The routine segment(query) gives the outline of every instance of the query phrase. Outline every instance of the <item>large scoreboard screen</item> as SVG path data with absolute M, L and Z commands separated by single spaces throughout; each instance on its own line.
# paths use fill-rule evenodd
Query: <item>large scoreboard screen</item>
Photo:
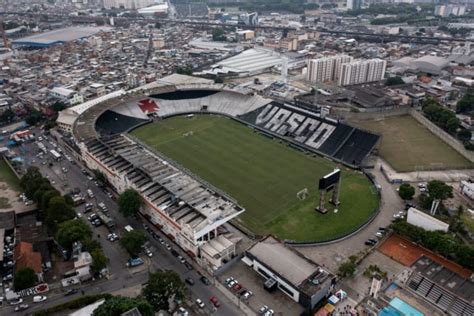
M 319 180 L 319 190 L 327 190 L 329 189 L 338 183 L 340 178 L 340 169 L 335 169 L 334 171 L 326 175 Z

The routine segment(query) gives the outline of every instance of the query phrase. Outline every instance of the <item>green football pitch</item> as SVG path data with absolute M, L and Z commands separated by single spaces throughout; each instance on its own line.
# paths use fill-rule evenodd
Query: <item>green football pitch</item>
M 241 224 L 253 232 L 262 235 L 272 233 L 283 239 L 299 241 L 319 241 L 337 237 L 351 232 L 372 215 L 378 204 L 378 196 L 370 182 L 362 173 L 342 167 L 341 204 L 336 213 L 332 208 L 325 216 L 314 210 L 319 196 L 317 184 L 320 177 L 330 172 L 336 167 L 335 163 L 320 157 L 303 153 L 276 139 L 271 139 L 255 132 L 250 128 L 236 121 L 219 116 L 199 115 L 192 118 L 179 116 L 143 126 L 135 130 L 131 134 L 225 192 L 238 201 L 238 203 L 247 210 L 236 219 Z M 305 188 L 309 189 L 309 197 L 304 200 L 297 199 L 297 192 Z

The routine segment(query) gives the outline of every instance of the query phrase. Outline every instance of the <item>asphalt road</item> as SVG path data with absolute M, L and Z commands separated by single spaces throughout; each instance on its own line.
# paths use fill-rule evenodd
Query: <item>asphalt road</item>
M 193 301 L 197 298 L 201 298 L 206 304 L 204 314 L 227 315 L 238 315 L 243 314 L 238 308 L 212 285 L 207 286 L 200 282 L 200 275 L 195 269 L 190 271 L 162 245 L 148 233 L 150 245 L 153 252 L 153 257 L 147 260 L 144 266 L 132 269 L 126 267 L 126 261 L 130 258 L 117 241 L 111 242 L 105 239 L 108 233 L 106 226 L 92 227 L 95 239 L 99 240 L 103 247 L 104 253 L 109 259 L 108 267 L 110 275 L 109 279 L 100 280 L 87 283 L 80 287 L 87 294 L 111 292 L 145 283 L 148 278 L 148 273 L 160 269 L 168 269 L 173 270 L 180 274 L 183 280 L 190 276 L 196 283 L 192 286 L 187 285 Z M 116 227 L 115 231 L 120 235 L 124 232 L 123 226 L 130 225 L 135 229 L 143 229 L 143 223 L 140 219 L 124 218 L 118 211 L 117 205 L 102 189 L 98 187 L 83 174 L 81 170 L 83 166 L 77 162 L 73 164 L 63 158 L 60 162 L 55 162 L 49 154 L 44 156 L 54 164 L 49 167 L 49 163 L 42 165 L 42 160 L 36 157 L 38 146 L 33 142 L 21 146 L 20 151 L 26 166 L 34 165 L 39 167 L 44 176 L 49 176 L 50 181 L 54 182 L 54 186 L 64 194 L 75 188 L 79 188 L 84 196 L 87 189 L 91 189 L 96 197 L 86 200 L 96 205 L 103 201 L 109 210 L 109 215 L 115 221 Z M 31 297 L 24 300 L 31 306 L 27 311 L 28 313 L 64 302 L 75 296 L 82 295 L 79 293 L 72 296 L 65 297 L 62 291 L 51 291 L 46 302 L 37 305 L 31 304 Z M 153 229 L 155 233 L 162 238 L 191 263 L 193 262 L 188 256 L 156 229 Z M 215 312 L 208 299 L 212 296 L 216 296 L 222 305 Z M 50 142 L 43 140 L 43 142 L 49 150 L 53 148 Z M 83 214 L 84 204 L 76 208 L 78 213 Z M 13 307 L 5 307 L 0 313 L 12 311 Z M 68 169 L 67 174 L 62 171 L 63 167 Z M 68 153 L 66 149 L 62 148 L 63 152 Z M 212 277 L 207 277 L 213 282 Z M 85 217 L 91 213 L 82 215 Z M 143 254 L 141 258 L 147 258 Z M 51 142 L 52 137 L 48 137 Z

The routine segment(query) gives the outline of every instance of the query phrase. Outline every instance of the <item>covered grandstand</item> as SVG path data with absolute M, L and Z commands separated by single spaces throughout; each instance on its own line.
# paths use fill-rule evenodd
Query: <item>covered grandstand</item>
M 319 153 L 352 166 L 359 166 L 370 153 L 378 142 L 380 136 L 329 119 L 324 119 L 311 112 L 300 109 L 290 105 L 284 105 L 276 102 L 272 102 L 266 106 L 247 113 L 240 117 L 242 120 L 258 127 L 267 132 L 293 141 L 305 148 Z

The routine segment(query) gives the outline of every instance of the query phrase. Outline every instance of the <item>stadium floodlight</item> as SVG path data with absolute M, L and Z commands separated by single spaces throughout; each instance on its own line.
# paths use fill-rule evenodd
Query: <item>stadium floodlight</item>
M 323 214 L 327 213 L 328 210 L 325 208 L 326 201 L 325 197 L 327 192 L 332 190 L 332 198 L 328 201 L 336 206 L 340 204 L 339 198 L 340 190 L 340 169 L 335 169 L 334 171 L 326 175 L 319 180 L 319 186 L 320 196 L 319 203 L 315 210 Z

